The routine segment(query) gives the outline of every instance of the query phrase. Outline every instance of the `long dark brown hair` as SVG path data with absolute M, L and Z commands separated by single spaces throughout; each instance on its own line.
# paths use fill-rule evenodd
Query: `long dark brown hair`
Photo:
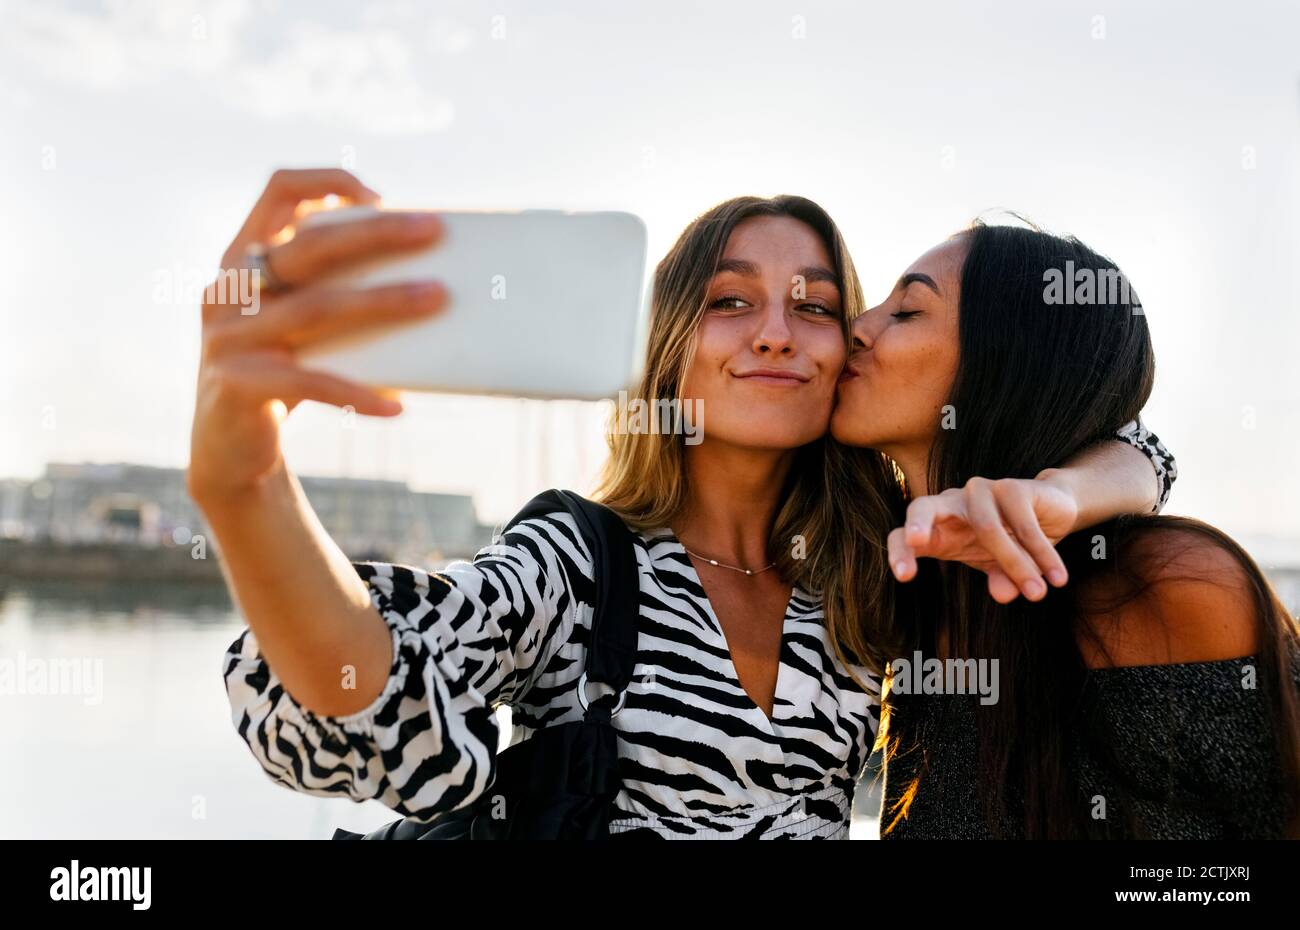
M 1107 611 L 1145 595 L 1160 566 L 1142 539 L 1154 533 L 1187 543 L 1210 544 L 1229 554 L 1245 576 L 1258 626 L 1258 687 L 1274 739 L 1285 801 L 1284 821 L 1294 833 L 1300 793 L 1300 713 L 1291 664 L 1300 649 L 1300 632 L 1252 559 L 1225 534 L 1199 521 L 1152 516 L 1123 519 L 1065 540 L 1059 548 L 1071 572 L 1071 584 L 1034 604 L 1023 599 L 1001 606 L 989 597 L 984 574 L 957 563 L 922 561 L 915 581 L 894 587 L 891 617 L 905 649 L 936 657 L 939 631 L 947 632 L 946 657 L 998 660 L 1000 700 L 978 710 L 978 783 L 982 812 L 993 836 L 1066 837 L 1096 835 L 1070 766 L 1071 740 L 1080 733 L 1104 753 L 1105 742 L 1079 714 L 1088 673 L 1078 644 L 1099 604 L 1081 600 L 1101 571 L 1122 572 Z M 1153 385 L 1155 365 L 1146 316 L 1114 263 L 1077 241 L 1033 228 L 977 224 L 962 234 L 969 247 L 962 267 L 959 304 L 959 360 L 949 402 L 956 411 L 957 428 L 938 431 L 927 466 L 929 494 L 961 486 L 975 475 L 1028 478 L 1113 435 L 1141 412 Z M 1056 306 L 1046 291 L 1053 270 L 1068 274 L 1070 268 L 1125 284 L 1092 292 L 1088 306 Z M 888 698 L 880 735 L 888 759 L 917 748 L 907 744 L 909 696 Z M 1111 556 L 1103 563 L 1090 556 L 1086 543 L 1099 533 L 1109 541 Z M 1142 826 L 1130 821 L 1121 833 L 1140 836 Z M 903 812 L 885 811 L 883 831 Z

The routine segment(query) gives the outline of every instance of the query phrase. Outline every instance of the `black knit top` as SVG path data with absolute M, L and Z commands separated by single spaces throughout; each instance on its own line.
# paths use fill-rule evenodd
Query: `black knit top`
M 1088 671 L 1082 700 L 1080 722 L 1071 728 L 1068 758 L 1089 835 L 1123 838 L 1215 839 L 1279 837 L 1284 832 L 1282 797 L 1272 723 L 1261 691 L 1250 687 L 1255 656 L 1220 661 L 1108 668 Z M 904 750 L 887 763 L 881 813 L 882 839 L 970 839 L 992 837 L 977 794 L 978 695 L 905 695 L 891 724 Z M 1018 791 L 1008 790 L 1010 814 L 1002 819 L 999 835 L 1014 838 L 1024 834 L 1016 816 Z M 920 774 L 906 818 L 897 818 L 897 804 Z M 1300 689 L 1300 657 L 1294 665 L 1294 684 Z

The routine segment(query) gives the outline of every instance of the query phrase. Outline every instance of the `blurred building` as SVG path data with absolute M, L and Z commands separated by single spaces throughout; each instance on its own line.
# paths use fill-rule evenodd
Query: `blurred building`
M 184 470 L 131 464 L 50 463 L 41 478 L 31 481 L 8 479 L 0 482 L 0 538 L 44 544 L 105 544 L 137 548 L 189 547 L 196 536 L 208 536 L 205 521 L 186 491 Z M 298 476 L 303 489 L 325 528 L 351 558 L 391 560 L 427 564 L 459 557 L 469 557 L 490 540 L 493 529 L 478 522 L 471 498 L 464 495 L 414 492 L 404 482 Z

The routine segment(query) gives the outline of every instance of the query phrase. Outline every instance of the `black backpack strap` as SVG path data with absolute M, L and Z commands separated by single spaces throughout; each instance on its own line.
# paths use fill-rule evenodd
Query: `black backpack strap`
M 637 650 L 639 603 L 639 580 L 633 535 L 621 518 L 612 509 L 567 490 L 551 489 L 536 496 L 511 520 L 507 527 L 524 520 L 563 511 L 572 516 L 592 556 L 596 593 L 586 671 L 588 681 L 608 685 L 618 693 L 623 691 L 632 680 Z
M 566 512 L 571 515 L 593 559 L 595 602 L 584 680 L 607 685 L 621 695 L 631 682 L 636 658 L 639 606 L 639 585 L 634 536 L 620 517 L 608 508 L 567 490 L 552 489 L 536 496 L 506 525 L 507 529 L 520 521 Z M 582 720 L 545 728 L 527 741 L 506 748 L 500 756 L 495 785 L 513 797 L 521 796 L 520 786 L 548 765 L 576 766 L 590 779 L 595 771 L 607 773 L 598 780 L 607 796 L 593 809 L 594 797 L 582 802 L 581 817 L 565 824 L 566 831 L 590 821 L 586 828 L 591 835 L 607 835 L 607 821 L 618 782 L 616 741 L 597 737 L 600 727 L 613 734 L 609 724 L 612 713 L 607 698 L 591 702 Z M 336 829 L 333 839 L 465 839 L 498 835 L 496 819 L 481 810 L 480 803 L 490 796 L 486 794 L 469 806 L 439 815 L 430 823 L 405 818 L 363 835 Z M 561 736 L 541 756 L 537 751 L 546 732 Z M 580 764 L 568 759 L 573 752 L 583 752 Z M 584 728 L 584 737 L 572 734 L 572 727 Z M 519 834 L 529 835 L 530 826 Z

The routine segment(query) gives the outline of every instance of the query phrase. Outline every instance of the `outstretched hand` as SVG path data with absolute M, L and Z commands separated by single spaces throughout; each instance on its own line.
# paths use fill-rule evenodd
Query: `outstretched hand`
M 1072 495 L 1049 479 L 988 479 L 975 477 L 962 487 L 914 499 L 907 510 L 905 525 L 892 531 L 887 539 L 891 569 L 900 582 L 915 578 L 918 558 L 926 557 L 960 562 L 987 573 L 989 594 L 999 603 L 1008 603 L 1021 595 L 1034 602 L 1047 596 L 1047 583 L 1060 587 L 1068 582 L 1068 573 L 1055 545 L 1073 530 L 1080 509 Z

